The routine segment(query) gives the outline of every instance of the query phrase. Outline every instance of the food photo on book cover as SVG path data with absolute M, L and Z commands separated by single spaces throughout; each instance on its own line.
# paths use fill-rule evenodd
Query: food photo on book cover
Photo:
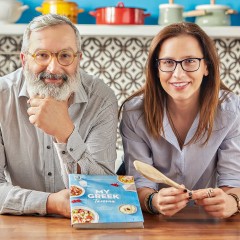
M 143 228 L 143 218 L 133 176 L 109 176 L 93 175 L 71 174 L 69 175 L 70 191 L 71 217 L 71 222 L 73 227 L 80 228 L 130 228 L 132 227 Z

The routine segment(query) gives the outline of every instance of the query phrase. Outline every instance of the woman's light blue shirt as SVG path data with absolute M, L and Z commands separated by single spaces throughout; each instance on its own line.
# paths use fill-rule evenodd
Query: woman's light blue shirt
M 143 96 L 135 97 L 124 104 L 124 106 L 120 128 L 124 150 L 124 158 L 127 174 L 134 176 L 136 182 L 137 188 L 146 187 L 152 188 L 158 190 L 164 186 L 164 185 L 154 183 L 148 180 L 137 172 L 133 165 L 133 161 L 137 159 L 154 166 L 168 177 L 180 184 L 184 184 L 186 188 L 193 190 L 203 188 L 221 186 L 240 187 L 240 98 L 233 93 L 230 93 L 225 101 L 219 105 L 215 119 L 212 134 L 207 144 L 202 147 L 205 137 L 195 143 L 185 146 L 181 150 L 165 112 L 163 122 L 165 134 L 158 139 L 153 138 L 149 133 L 144 122 L 143 107 Z M 189 141 L 194 135 L 198 125 L 199 115 L 197 115 L 186 137 L 185 143 Z

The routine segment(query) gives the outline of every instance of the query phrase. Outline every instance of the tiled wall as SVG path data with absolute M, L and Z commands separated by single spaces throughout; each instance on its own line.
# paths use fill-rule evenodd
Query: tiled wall
M 82 41 L 83 58 L 81 65 L 84 70 L 91 74 L 95 74 L 105 81 L 115 92 L 119 101 L 119 104 L 130 94 L 140 87 L 144 82 L 144 67 L 147 57 L 148 50 L 152 37 L 146 37 L 93 37 L 83 36 Z M 238 94 L 240 93 L 240 39 L 236 38 L 222 38 L 220 39 L 214 39 L 221 61 L 221 77 L 228 87 Z M 16 69 L 21 66 L 19 55 L 21 47 L 21 36 L 0 36 L 0 76 L 4 75 Z M 119 137 L 118 146 L 121 147 L 120 138 Z

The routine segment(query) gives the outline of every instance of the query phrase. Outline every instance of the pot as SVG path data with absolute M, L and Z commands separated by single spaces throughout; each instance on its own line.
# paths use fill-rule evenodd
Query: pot
M 85 10 L 81 9 L 78 9 L 78 5 L 74 2 L 70 2 L 62 0 L 45 0 L 42 4 L 42 6 L 40 7 L 35 7 L 36 11 L 41 12 L 43 15 L 51 13 L 56 14 L 62 15 L 68 17 L 73 23 L 77 23 L 77 18 L 79 13 L 81 13 Z
M 108 7 L 96 8 L 95 11 L 90 11 L 89 14 L 96 18 L 96 24 L 101 24 L 124 25 L 137 24 L 137 25 L 144 24 L 144 18 L 150 16 L 150 14 L 148 13 L 144 13 L 145 9 L 140 8 L 126 7 L 124 6 L 123 2 L 119 2 L 116 7 Z
M 203 10 L 192 10 L 194 11 L 183 12 L 184 7 L 182 5 L 176 4 L 160 4 L 159 7 L 159 15 L 158 24 L 161 25 L 168 25 L 173 23 L 182 22 L 183 22 L 185 17 L 200 16 L 205 14 L 205 11 Z
M 230 14 L 235 14 L 238 12 L 234 10 L 229 8 L 228 6 L 222 5 L 212 4 L 210 5 L 200 5 L 196 6 L 196 9 L 205 11 L 205 14 L 201 16 L 197 16 L 195 19 L 195 23 L 196 23 L 201 26 L 230 26 L 231 24 Z
M 7 0 L 9 1 L 4 0 L 0 0 L 0 23 L 13 23 L 17 21 L 21 16 L 23 11 L 24 11 L 29 8 L 28 5 L 22 5 L 22 3 L 14 0 Z

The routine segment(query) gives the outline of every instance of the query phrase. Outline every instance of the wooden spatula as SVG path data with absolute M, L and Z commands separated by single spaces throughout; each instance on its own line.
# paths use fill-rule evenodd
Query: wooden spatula
M 158 170 L 152 166 L 150 165 L 137 160 L 135 160 L 133 164 L 137 171 L 143 175 L 143 176 L 152 181 L 158 183 L 163 183 L 176 188 L 179 189 L 183 189 L 183 186 L 180 185 L 167 177 Z

